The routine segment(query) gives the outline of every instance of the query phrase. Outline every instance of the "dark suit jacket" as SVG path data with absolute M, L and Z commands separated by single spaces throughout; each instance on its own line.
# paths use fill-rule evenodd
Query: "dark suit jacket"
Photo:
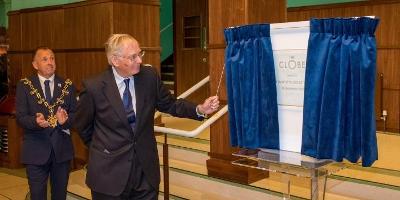
M 96 78 L 89 80 L 83 82 L 85 88 L 80 95 L 76 117 L 75 125 L 82 139 L 89 148 L 89 157 L 86 182 L 89 187 L 94 191 L 110 195 L 116 196 L 121 194 L 127 184 L 132 162 L 132 155 L 135 152 L 147 180 L 153 187 L 157 189 L 160 181 L 160 173 L 158 155 L 154 133 L 154 117 L 155 109 L 180 117 L 187 117 L 195 119 L 199 119 L 196 113 L 194 104 L 181 100 L 176 100 L 163 85 L 155 69 L 150 67 L 146 67 L 142 66 L 140 72 L 134 76 L 135 91 L 136 99 L 136 125 L 134 130 L 130 127 L 116 83 L 111 67 Z
M 73 120 L 76 109 L 76 103 L 75 88 L 72 86 L 69 87 L 69 94 L 64 97 L 64 103 L 59 105 L 67 111 L 68 115 L 68 120 L 62 126 L 43 128 L 36 123 L 36 113 L 43 113 L 46 119 L 50 113 L 43 103 L 41 105 L 37 103 L 38 101 L 37 97 L 30 94 L 31 90 L 29 86 L 24 84 L 22 80 L 17 84 L 16 99 L 16 115 L 18 123 L 24 130 L 21 158 L 21 162 L 25 164 L 44 165 L 48 160 L 52 149 L 54 150 L 56 161 L 61 162 L 67 161 L 72 159 L 74 154 L 73 147 L 70 135 L 66 134 L 62 129 L 69 129 Z M 54 81 L 54 87 L 52 103 L 60 96 L 65 83 L 60 77 L 55 76 Z M 44 93 L 41 88 L 38 75 L 34 75 L 29 78 L 34 86 L 39 92 L 42 97 L 44 97 Z M 54 115 L 55 113 L 57 108 L 55 108 Z

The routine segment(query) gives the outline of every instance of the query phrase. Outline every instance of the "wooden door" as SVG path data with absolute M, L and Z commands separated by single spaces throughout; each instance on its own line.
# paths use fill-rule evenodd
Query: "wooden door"
M 174 0 L 174 29 L 175 51 L 175 89 L 177 96 L 184 92 L 202 79 L 209 75 L 207 45 L 207 0 Z M 208 96 L 209 86 L 208 84 L 187 98 L 197 103 L 201 102 Z

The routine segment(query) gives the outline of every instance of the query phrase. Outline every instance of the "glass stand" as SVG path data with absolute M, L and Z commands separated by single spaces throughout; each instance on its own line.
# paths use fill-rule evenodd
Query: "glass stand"
M 321 200 L 325 199 L 325 193 L 327 178 L 328 175 L 336 172 L 344 168 L 344 164 L 335 162 L 331 160 L 320 160 L 294 152 L 270 149 L 244 149 L 232 154 L 241 158 L 232 162 L 235 165 L 259 169 L 271 172 L 276 172 L 281 174 L 281 179 L 283 199 L 287 200 L 291 198 L 291 183 L 290 176 L 304 177 L 310 180 L 310 200 Z

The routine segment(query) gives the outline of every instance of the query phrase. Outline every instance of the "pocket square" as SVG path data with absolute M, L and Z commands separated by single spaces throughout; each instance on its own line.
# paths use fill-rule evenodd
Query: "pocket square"
M 107 149 L 104 149 L 103 152 L 107 154 L 111 154 L 110 153 Z

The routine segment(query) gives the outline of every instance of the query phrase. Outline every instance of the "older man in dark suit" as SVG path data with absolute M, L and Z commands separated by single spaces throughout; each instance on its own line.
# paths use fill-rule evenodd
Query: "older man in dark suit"
M 156 109 L 162 112 L 166 112 L 179 117 L 188 117 L 194 119 L 202 119 L 204 114 L 215 112 L 219 105 L 218 97 L 210 97 L 201 105 L 196 105 L 181 99 L 175 99 L 163 85 L 155 69 L 141 65 L 144 52 L 140 48 L 139 44 L 132 36 L 125 34 L 113 34 L 106 43 L 106 50 L 108 61 L 111 66 L 104 72 L 97 77 L 83 82 L 84 88 L 80 96 L 75 124 L 83 140 L 89 148 L 89 157 L 86 182 L 92 191 L 92 197 L 96 200 L 127 199 L 157 199 L 160 179 L 160 173 L 156 142 L 154 134 L 154 114 Z
M 51 199 L 56 200 L 61 200 L 66 199 L 66 190 L 68 181 L 70 166 L 70 162 L 73 157 L 73 148 L 69 130 L 76 108 L 76 101 L 75 90 L 70 80 L 66 81 L 55 75 L 56 66 L 54 52 L 47 47 L 40 47 L 35 51 L 32 64 L 38 73 L 29 78 L 25 78 L 20 81 L 17 86 L 16 101 L 16 115 L 18 124 L 24 129 L 21 160 L 26 165 L 26 169 L 31 196 L 31 200 L 40 200 L 47 199 L 47 182 L 50 174 L 51 192 Z

